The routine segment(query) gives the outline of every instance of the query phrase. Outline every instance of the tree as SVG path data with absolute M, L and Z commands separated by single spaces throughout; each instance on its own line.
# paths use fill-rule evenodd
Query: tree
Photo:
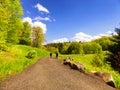
M 33 27 L 32 30 L 32 38 L 31 36 L 32 40 L 32 46 L 35 47 L 39 47 L 43 44 L 42 43 L 44 40 L 45 39 L 42 28 L 38 27 Z
M 111 54 L 108 59 L 108 60 L 111 64 L 112 67 L 120 72 L 120 28 L 115 28 L 115 30 L 117 34 L 113 36 L 114 37 L 110 40 L 113 42 L 114 42 L 114 44 L 110 46 L 109 45 L 109 50 L 111 53 Z
M 83 48 L 81 43 L 77 42 L 72 42 L 68 49 L 68 54 L 83 54 Z
M 112 43 L 110 39 L 111 37 L 104 36 L 100 38 L 93 41 L 94 42 L 95 42 L 101 45 L 102 47 L 103 52 L 104 51 L 108 50 L 109 47 Z
M 22 18 L 23 12 L 22 7 L 20 1 L 21 0 L 9 0 L 9 5 L 7 7 L 11 15 L 10 16 L 8 24 L 8 29 L 9 29 L 7 33 L 7 42 L 10 43 L 18 43 L 19 41 L 19 35 L 20 31 L 23 27 Z
M 70 45 L 70 44 L 71 43 L 67 42 L 65 43 L 64 43 L 60 53 L 63 54 L 68 54 L 68 49 Z
M 31 25 L 27 22 L 23 22 L 23 26 L 24 26 L 20 33 L 19 43 L 25 45 L 30 45 L 31 41 L 30 34 L 31 36 Z
M 6 41 L 10 43 L 17 43 L 18 41 L 18 36 L 20 29 L 21 31 L 22 25 L 22 18 L 23 12 L 22 7 L 19 0 L 0 0 L 0 43 L 6 43 Z
M 9 19 L 11 15 L 11 14 L 8 8 L 10 6 L 9 1 L 10 0 L 0 0 L 0 44 L 5 44 L 6 43 L 7 33 L 9 28 L 8 27 Z
M 92 54 L 97 53 L 101 53 L 102 49 L 102 48 L 98 43 L 92 42 L 88 42 L 83 44 L 83 49 L 85 54 Z

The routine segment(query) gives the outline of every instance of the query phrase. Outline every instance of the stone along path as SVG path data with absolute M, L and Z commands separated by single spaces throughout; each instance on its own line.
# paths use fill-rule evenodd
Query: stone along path
M 9 79 L 5 81 L 0 84 L 0 90 L 115 90 L 115 89 L 111 87 L 99 80 L 95 78 L 89 76 L 85 74 L 84 74 L 72 69 L 69 67 L 62 64 L 62 61 L 57 60 L 53 58 L 44 58 L 42 59 L 41 59 L 36 63 L 35 64 L 30 66 L 30 67 L 19 74 L 15 76 L 14 76 Z

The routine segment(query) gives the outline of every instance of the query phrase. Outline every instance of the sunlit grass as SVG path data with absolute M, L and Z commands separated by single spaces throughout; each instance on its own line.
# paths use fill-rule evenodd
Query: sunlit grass
M 6 52 L 1 51 L 0 54 L 0 80 L 2 80 L 8 76 L 17 74 L 18 73 L 22 71 L 30 65 L 36 62 L 38 59 L 49 55 L 49 52 L 46 51 L 42 49 L 34 48 L 22 45 L 14 45 L 8 48 L 10 49 Z M 35 50 L 37 53 L 36 57 L 32 59 L 30 59 L 26 58 L 26 56 L 30 50 Z
M 116 71 L 111 68 L 109 64 L 107 64 L 107 63 L 100 67 L 96 67 L 91 64 L 92 60 L 93 61 L 95 54 L 88 54 L 84 55 L 60 55 L 59 58 L 60 59 L 62 60 L 68 57 L 75 59 L 74 60 L 74 62 L 79 62 L 85 65 L 86 69 L 86 72 L 93 71 L 107 72 L 111 73 L 114 79 L 116 86 L 116 87 L 120 88 L 120 74 Z

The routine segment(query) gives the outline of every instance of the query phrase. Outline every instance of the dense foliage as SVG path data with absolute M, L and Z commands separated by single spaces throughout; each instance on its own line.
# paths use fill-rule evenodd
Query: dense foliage
M 83 43 L 79 42 L 66 42 L 64 43 L 53 43 L 45 45 L 48 50 L 49 50 L 50 47 L 54 47 L 59 50 L 59 53 L 64 54 L 90 54 L 97 53 L 101 53 L 102 49 L 102 47 L 98 44 L 100 43 L 92 42 L 86 42 L 88 43 L 84 42 Z
M 40 47 L 40 46 L 42 43 L 44 39 L 44 35 L 41 28 L 39 27 L 40 28 L 36 27 L 37 28 L 33 27 L 33 29 L 31 29 L 31 25 L 27 22 L 22 22 L 22 20 L 23 10 L 21 5 L 20 0 L 0 0 L 0 44 L 6 45 L 5 44 L 7 43 L 16 44 L 20 43 L 19 44 L 27 45 L 31 45 L 32 42 L 32 45 L 36 47 Z M 31 34 L 35 36 L 33 37 L 36 39 L 31 38 Z M 33 32 L 33 33 L 30 32 L 34 31 Z
M 93 42 L 99 43 L 102 47 L 102 50 L 105 51 L 109 50 L 109 46 L 113 44 L 110 39 L 113 37 L 102 36 L 104 37 L 99 38 L 94 40 Z
M 83 48 L 82 43 L 74 42 L 72 42 L 69 47 L 67 52 L 69 53 L 67 54 L 83 54 Z
M 117 34 L 113 36 L 113 38 L 111 40 L 114 44 L 109 47 L 109 51 L 111 52 L 110 58 L 109 56 L 108 60 L 111 64 L 113 68 L 114 68 L 120 72 L 120 28 L 116 28 L 115 30 Z
M 19 39 L 19 43 L 25 45 L 30 45 L 31 43 L 31 37 L 30 39 L 31 32 L 30 34 L 31 30 L 31 25 L 27 22 L 23 22 L 23 26 L 24 26 L 20 33 Z
M 32 30 L 32 38 L 31 36 L 32 40 L 32 46 L 35 47 L 40 47 L 45 38 L 43 33 L 42 28 L 38 27 L 33 27 Z
M 23 11 L 19 0 L 13 0 L 15 1 L 11 0 L 0 0 L 0 43 L 3 44 L 7 42 L 15 43 L 18 42 L 18 34 L 22 27 L 22 17 Z
M 102 52 L 102 48 L 99 44 L 99 43 L 92 42 L 88 42 L 83 44 L 83 49 L 85 54 L 89 54 L 100 53 Z

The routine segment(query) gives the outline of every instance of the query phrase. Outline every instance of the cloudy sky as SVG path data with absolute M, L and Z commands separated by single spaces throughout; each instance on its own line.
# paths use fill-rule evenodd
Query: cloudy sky
M 20 0 L 24 11 L 23 22 L 27 21 L 33 26 L 40 26 L 43 30 L 44 33 L 46 37 L 46 43 L 55 42 L 78 41 L 89 41 L 93 39 L 98 38 L 105 35 L 109 35 L 113 32 L 115 27 L 119 27 L 120 21 L 120 0 Z

